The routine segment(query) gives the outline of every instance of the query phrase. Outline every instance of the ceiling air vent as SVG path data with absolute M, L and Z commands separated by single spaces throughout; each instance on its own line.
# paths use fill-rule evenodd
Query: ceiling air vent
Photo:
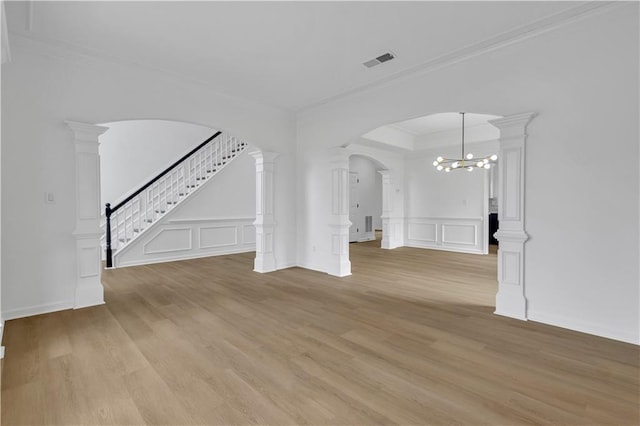
M 395 57 L 392 53 L 388 52 L 368 61 L 367 61 L 362 64 L 368 68 L 371 68 L 378 65 L 391 60 L 395 58 Z

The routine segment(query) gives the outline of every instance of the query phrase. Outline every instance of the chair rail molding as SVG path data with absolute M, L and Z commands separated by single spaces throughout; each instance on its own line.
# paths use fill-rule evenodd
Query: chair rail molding
M 108 130 L 108 128 L 91 124 L 69 121 L 65 121 L 73 133 L 73 140 L 75 151 L 75 228 L 73 235 L 76 241 L 76 284 L 74 309 L 97 305 L 104 303 L 104 290 L 101 280 L 101 250 L 100 239 L 102 232 L 100 228 L 100 175 L 99 136 Z
M 275 159 L 279 154 L 275 152 L 254 151 L 249 154 L 255 158 L 256 172 L 256 217 L 254 222 L 256 237 L 256 255 L 254 263 L 254 272 L 265 273 L 277 270 L 274 250 L 274 230 L 277 224 L 274 218 L 274 171 Z
M 500 162 L 498 182 L 499 188 L 499 200 L 498 205 L 499 229 L 494 235 L 499 242 L 498 259 L 498 292 L 496 296 L 496 314 L 523 320 L 527 320 L 527 302 L 525 296 L 524 270 L 525 264 L 524 250 L 528 235 L 525 229 L 524 204 L 525 194 L 525 148 L 527 136 L 526 127 L 537 113 L 529 112 L 488 121 L 500 130 L 500 149 L 499 156 Z

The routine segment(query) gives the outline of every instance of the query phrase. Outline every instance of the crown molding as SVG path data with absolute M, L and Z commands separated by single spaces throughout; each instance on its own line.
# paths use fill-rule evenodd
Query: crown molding
M 197 78 L 144 63 L 130 60 L 117 56 L 108 54 L 61 41 L 53 39 L 40 37 L 31 32 L 27 33 L 23 32 L 8 31 L 13 46 L 31 54 L 66 60 L 82 62 L 99 66 L 108 65 L 113 65 L 151 73 L 171 80 L 177 83 L 198 86 L 218 96 L 228 99 L 233 102 L 240 102 L 287 113 L 294 113 L 295 111 L 254 100 L 222 92 L 208 82 Z
M 38 36 L 32 32 L 21 32 L 9 31 L 12 40 L 18 47 L 29 48 L 41 54 L 68 59 L 94 60 L 136 68 L 149 72 L 154 72 L 184 83 L 196 84 L 224 97 L 286 112 L 301 114 L 338 100 L 344 99 L 376 89 L 388 86 L 402 80 L 418 77 L 492 51 L 529 39 L 588 17 L 631 2 L 608 1 L 604 2 L 594 0 L 565 10 L 500 34 L 443 55 L 434 59 L 374 81 L 324 98 L 306 105 L 290 108 L 283 108 L 222 92 L 208 82 L 197 78 L 144 63 L 138 62 L 57 40 Z
M 311 104 L 297 108 L 296 113 L 302 114 L 327 104 L 394 84 L 401 81 L 419 77 L 439 69 L 445 68 L 480 55 L 512 45 L 543 34 L 586 18 L 632 2 L 608 1 L 598 1 L 592 0 L 578 6 L 573 7 L 530 23 L 456 50 L 410 68 L 377 80 L 325 98 Z

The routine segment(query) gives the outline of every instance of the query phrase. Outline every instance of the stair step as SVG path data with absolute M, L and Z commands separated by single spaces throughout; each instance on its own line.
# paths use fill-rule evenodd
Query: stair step
M 123 243 L 131 241 L 131 238 L 120 238 L 119 241 Z
M 178 195 L 182 197 L 186 195 L 185 193 L 179 193 Z
M 168 206 L 169 205 L 172 205 L 177 204 L 177 201 L 167 201 Z
M 155 210 L 156 213 L 162 214 L 166 213 L 166 210 Z
M 152 223 L 153 221 L 153 219 L 147 219 L 146 222 L 148 223 Z
M 197 181 L 204 180 L 207 178 L 205 177 L 197 177 L 196 179 Z
M 217 169 L 213 169 L 211 170 L 207 170 L 207 173 L 211 173 L 216 172 Z

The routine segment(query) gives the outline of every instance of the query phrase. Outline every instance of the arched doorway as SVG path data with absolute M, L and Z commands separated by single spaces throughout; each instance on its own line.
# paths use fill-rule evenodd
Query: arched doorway
M 527 311 L 524 286 L 524 245 L 528 238 L 525 228 L 523 210 L 525 193 L 524 178 L 526 127 L 536 113 L 524 113 L 488 120 L 488 123 L 499 130 L 498 146 L 501 165 L 498 176 L 498 207 L 501 226 L 495 234 L 500 243 L 498 254 L 498 291 L 496 297 L 496 314 L 527 320 Z M 337 276 L 345 276 L 351 274 L 348 244 L 350 222 L 348 216 L 348 186 L 349 182 L 348 169 L 349 144 L 347 147 L 334 148 L 331 152 L 332 201 L 330 225 L 331 233 L 331 256 L 328 273 Z M 395 217 L 390 215 L 388 225 L 392 230 L 394 225 L 403 230 L 404 211 L 393 206 L 386 206 L 399 215 Z M 395 188 L 400 197 L 386 195 L 387 202 L 392 202 L 398 197 L 404 205 L 403 191 L 399 188 Z M 400 245 L 404 244 L 404 234 L 399 232 Z M 390 175 L 389 189 L 393 189 L 393 176 Z

